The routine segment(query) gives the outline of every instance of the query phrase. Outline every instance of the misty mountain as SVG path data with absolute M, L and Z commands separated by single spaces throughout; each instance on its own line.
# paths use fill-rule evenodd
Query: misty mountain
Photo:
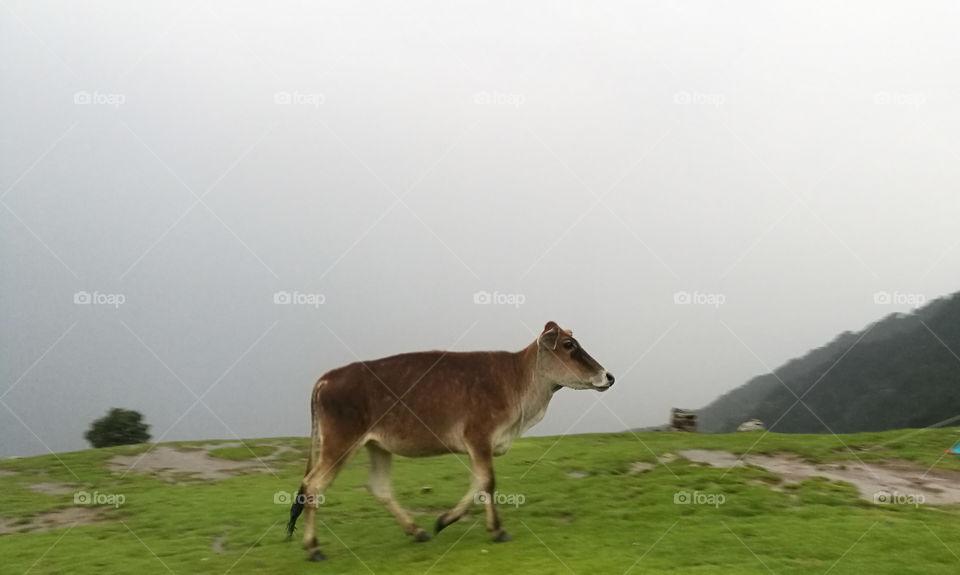
M 960 414 L 960 343 L 960 297 L 959 293 L 929 303 L 909 314 L 892 314 L 858 332 L 845 332 L 823 347 L 814 349 L 767 374 L 759 376 L 721 396 L 698 412 L 700 431 L 713 433 L 734 431 L 741 422 L 753 418 L 760 419 L 773 431 L 791 433 L 857 432 L 928 426 Z

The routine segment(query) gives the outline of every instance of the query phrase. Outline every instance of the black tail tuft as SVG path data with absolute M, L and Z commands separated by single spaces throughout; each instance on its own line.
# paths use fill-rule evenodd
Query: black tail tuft
M 287 539 L 291 538 L 296 528 L 296 521 L 301 514 L 304 508 L 304 488 L 301 486 L 291 506 L 289 521 L 287 525 Z

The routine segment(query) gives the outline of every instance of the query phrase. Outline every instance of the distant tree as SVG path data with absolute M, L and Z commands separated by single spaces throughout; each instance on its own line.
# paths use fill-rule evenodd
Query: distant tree
M 94 421 L 84 436 L 95 448 L 142 443 L 149 440 L 150 436 L 147 430 L 149 426 L 142 421 L 142 415 L 136 411 L 117 408 L 111 408 L 107 415 Z

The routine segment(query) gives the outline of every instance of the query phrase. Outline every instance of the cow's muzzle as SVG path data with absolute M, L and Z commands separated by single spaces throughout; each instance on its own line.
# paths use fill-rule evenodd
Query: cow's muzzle
M 613 385 L 615 381 L 615 377 L 611 373 L 604 371 L 601 377 L 601 381 L 593 386 L 598 390 L 603 391 L 609 389 Z

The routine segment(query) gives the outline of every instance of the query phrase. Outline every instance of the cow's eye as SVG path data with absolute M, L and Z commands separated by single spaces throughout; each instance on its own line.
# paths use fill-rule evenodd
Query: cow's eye
M 572 340 L 564 340 L 563 345 L 564 349 L 570 351 L 576 348 L 577 344 Z

